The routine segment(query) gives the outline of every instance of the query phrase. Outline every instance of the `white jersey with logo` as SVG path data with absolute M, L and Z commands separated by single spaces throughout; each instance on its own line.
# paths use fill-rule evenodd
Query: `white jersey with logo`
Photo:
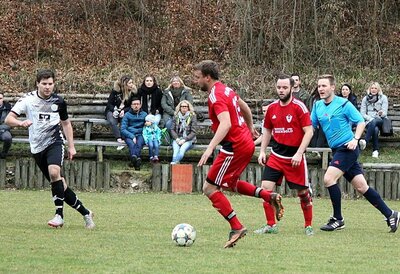
M 45 99 L 38 96 L 38 92 L 36 90 L 28 93 L 18 100 L 17 102 L 11 110 L 14 113 L 19 116 L 25 114 L 27 118 L 32 121 L 32 125 L 29 128 L 29 137 L 31 153 L 36 154 L 46 149 L 47 147 L 56 142 L 64 143 L 64 140 L 60 125 L 60 120 L 67 120 L 68 118 L 67 107 L 65 101 L 59 96 L 53 93 L 49 98 Z

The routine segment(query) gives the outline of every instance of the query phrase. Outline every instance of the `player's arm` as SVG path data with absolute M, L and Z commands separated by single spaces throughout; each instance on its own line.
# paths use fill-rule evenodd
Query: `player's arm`
M 230 116 L 228 111 L 224 111 L 220 113 L 217 117 L 220 123 L 216 131 L 214 136 L 210 142 L 206 150 L 203 154 L 197 166 L 201 166 L 207 162 L 207 160 L 212 154 L 215 149 L 215 148 L 225 137 L 228 133 L 231 127 L 231 123 Z
M 296 153 L 292 158 L 292 165 L 295 166 L 299 165 L 301 162 L 303 155 L 311 140 L 313 135 L 313 132 L 314 130 L 312 125 L 310 125 L 302 128 L 304 132 L 304 137 L 303 135 L 302 141 Z
M 73 130 L 72 125 L 69 119 L 65 120 L 61 120 L 61 126 L 62 126 L 65 137 L 68 143 L 68 150 L 69 154 L 68 156 L 71 161 L 76 154 L 76 151 L 74 145 L 73 134 Z
M 240 98 L 239 97 L 238 103 L 243 117 L 254 138 L 260 137 L 259 136 L 259 134 L 255 128 L 253 123 L 252 114 L 250 107 L 248 106 L 246 102 L 245 102 Z
M 265 166 L 266 158 L 266 149 L 270 142 L 272 135 L 272 131 L 271 129 L 263 128 L 264 131 L 262 135 L 261 145 L 260 149 L 260 153 L 258 159 L 258 161 L 260 165 Z
M 8 126 L 13 127 L 17 127 L 19 126 L 27 128 L 28 127 L 32 124 L 32 121 L 28 120 L 29 119 L 23 120 L 19 120 L 17 114 L 11 111 L 6 117 L 5 122 Z

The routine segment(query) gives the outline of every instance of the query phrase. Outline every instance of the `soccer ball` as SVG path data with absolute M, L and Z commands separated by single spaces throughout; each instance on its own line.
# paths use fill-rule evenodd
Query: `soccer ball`
M 179 224 L 172 230 L 171 237 L 174 243 L 179 246 L 183 246 L 187 247 L 191 246 L 194 242 L 196 238 L 196 231 L 194 227 L 189 224 L 183 223 Z

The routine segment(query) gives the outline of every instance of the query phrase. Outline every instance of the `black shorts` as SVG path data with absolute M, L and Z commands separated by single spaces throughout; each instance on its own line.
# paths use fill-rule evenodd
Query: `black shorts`
M 62 167 L 64 158 L 64 146 L 61 142 L 56 142 L 47 147 L 46 149 L 41 152 L 34 154 L 33 155 L 34 158 L 36 163 L 42 172 L 45 177 L 51 182 L 50 179 L 48 167 L 50 165 L 57 165 L 61 167 Z

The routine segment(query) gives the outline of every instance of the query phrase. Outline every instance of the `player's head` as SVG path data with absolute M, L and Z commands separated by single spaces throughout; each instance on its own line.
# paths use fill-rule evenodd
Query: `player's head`
M 54 87 L 55 75 L 53 71 L 48 69 L 38 70 L 36 77 L 36 83 L 38 91 L 39 96 L 43 98 L 48 98 L 52 93 L 54 89 Z
M 296 88 L 296 89 L 300 87 L 301 83 L 300 77 L 298 73 L 293 73 L 292 72 L 291 77 L 294 81 L 294 88 Z
M 219 80 L 219 68 L 217 63 L 211 60 L 204 60 L 194 66 L 194 82 L 199 86 L 201 90 L 206 91 L 208 91 L 214 83 L 215 81 Z
M 336 85 L 334 76 L 329 74 L 325 74 L 318 77 L 318 84 L 317 82 L 318 87 L 318 91 L 321 99 L 326 100 L 324 101 L 329 102 L 333 100 L 335 89 L 335 85 Z
M 267 101 L 264 101 L 262 104 L 262 112 L 264 116 L 266 112 L 269 104 L 271 103 Z
M 292 77 L 291 79 L 291 76 L 284 74 L 279 74 L 276 83 L 276 90 L 280 101 L 284 103 L 285 103 L 291 100 L 292 96 L 292 92 L 294 84 L 294 81 Z

